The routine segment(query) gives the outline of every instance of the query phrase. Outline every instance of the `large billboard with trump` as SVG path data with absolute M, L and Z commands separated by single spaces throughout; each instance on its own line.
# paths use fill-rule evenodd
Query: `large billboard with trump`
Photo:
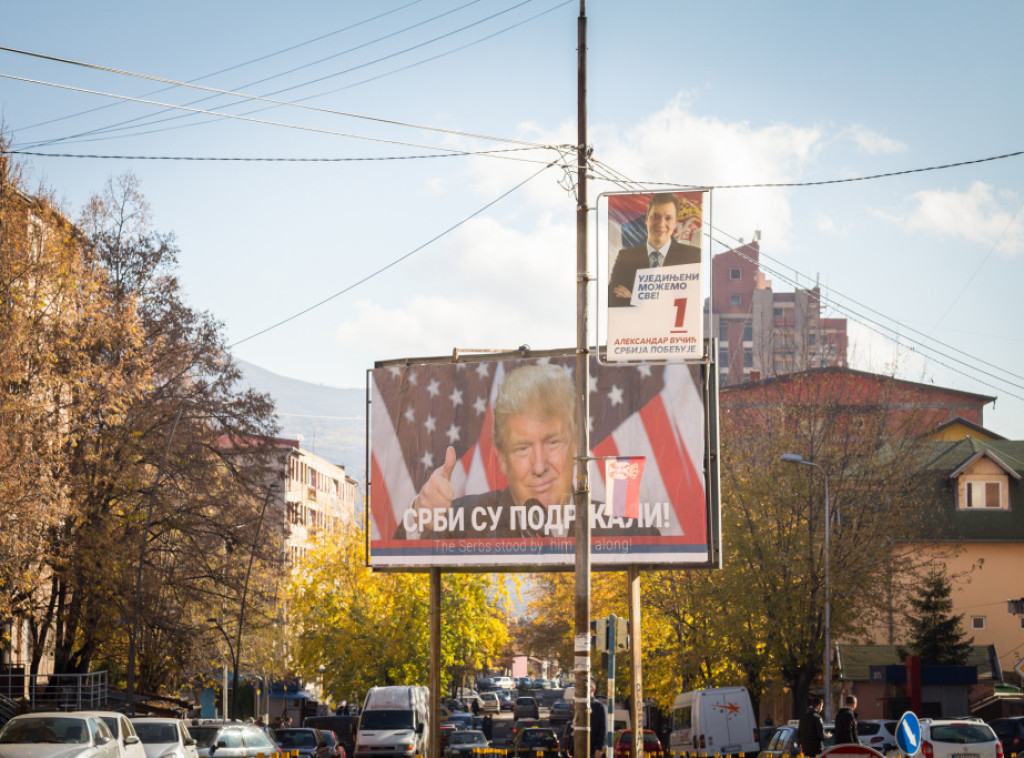
M 368 373 L 369 501 L 367 516 L 369 563 L 375 568 L 416 570 L 429 567 L 521 571 L 567 568 L 574 566 L 576 511 L 573 492 L 579 465 L 590 465 L 592 565 L 596 568 L 633 566 L 714 565 L 718 558 L 716 442 L 708 438 L 717 418 L 713 391 L 714 372 L 702 365 L 608 365 L 591 358 L 589 387 L 591 451 L 585 456 L 578 449 L 575 356 L 559 353 L 525 358 L 518 354 L 456 362 L 444 358 L 382 363 Z

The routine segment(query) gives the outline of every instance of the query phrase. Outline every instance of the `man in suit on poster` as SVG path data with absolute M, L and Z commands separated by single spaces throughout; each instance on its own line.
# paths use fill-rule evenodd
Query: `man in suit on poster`
M 640 269 L 700 263 L 701 250 L 699 245 L 685 244 L 673 239 L 679 222 L 680 202 L 676 195 L 669 193 L 658 193 L 651 196 L 645 221 L 647 229 L 647 240 L 642 244 L 620 250 L 612 267 L 609 282 L 609 307 L 629 306 L 636 273 Z

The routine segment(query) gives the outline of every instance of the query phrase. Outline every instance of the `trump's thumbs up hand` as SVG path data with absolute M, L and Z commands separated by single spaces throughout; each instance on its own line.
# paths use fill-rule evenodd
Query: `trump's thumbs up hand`
M 422 488 L 417 498 L 417 508 L 438 510 L 450 508 L 454 497 L 454 490 L 451 479 L 457 460 L 455 448 L 450 445 L 446 450 L 444 463 L 434 471 Z

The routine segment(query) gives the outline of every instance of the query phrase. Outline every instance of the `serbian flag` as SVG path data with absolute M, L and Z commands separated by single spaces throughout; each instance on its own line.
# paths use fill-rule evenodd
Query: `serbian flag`
M 639 517 L 640 505 L 640 484 L 646 457 L 617 457 L 605 461 L 605 487 L 607 504 L 605 512 L 611 515 L 634 519 Z

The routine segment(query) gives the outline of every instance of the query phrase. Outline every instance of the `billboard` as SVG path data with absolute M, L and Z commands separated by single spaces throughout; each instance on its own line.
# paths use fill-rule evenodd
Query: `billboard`
M 516 355 L 454 363 L 447 359 L 381 364 L 368 373 L 369 418 L 368 559 L 373 568 L 534 571 L 573 567 L 575 510 L 572 493 L 580 458 L 576 426 L 575 357 L 560 353 L 527 358 Z M 717 478 L 708 494 L 709 451 L 718 449 L 709 439 L 707 386 L 714 373 L 699 365 L 612 365 L 590 358 L 590 456 L 600 459 L 589 464 L 592 506 L 592 564 L 596 569 L 629 566 L 710 565 L 717 560 Z M 605 484 L 633 474 L 621 506 L 614 506 L 616 484 Z
M 701 360 L 703 356 L 703 298 L 701 281 L 703 206 L 703 191 L 687 192 L 606 194 L 608 206 L 607 255 L 609 275 L 606 300 L 608 307 L 607 360 L 614 362 L 645 362 L 663 360 Z

